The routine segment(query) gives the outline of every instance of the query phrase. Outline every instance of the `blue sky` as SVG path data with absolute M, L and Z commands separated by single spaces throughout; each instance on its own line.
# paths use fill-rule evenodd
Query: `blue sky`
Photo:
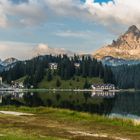
M 74 52 L 87 53 L 91 53 L 107 44 L 109 44 L 121 34 L 130 26 L 133 24 L 137 25 L 139 28 L 140 15 L 139 17 L 140 12 L 139 8 L 140 4 L 139 0 L 133 0 L 133 4 L 131 0 L 114 0 L 114 3 L 110 0 L 94 0 L 96 1 L 88 0 L 59 0 L 61 1 L 53 0 L 4 0 L 6 1 L 0 0 L 0 5 L 2 10 L 0 12 L 1 19 L 0 22 L 0 58 L 4 59 L 4 58 L 12 56 L 12 57 L 16 57 L 19 59 L 26 59 L 31 58 L 34 54 L 34 50 L 38 50 L 43 48 L 40 48 L 40 44 L 44 44 L 44 51 L 48 52 L 48 48 L 63 48 Z M 129 13 L 130 17 L 127 17 Z M 129 11 L 127 10 L 129 6 Z

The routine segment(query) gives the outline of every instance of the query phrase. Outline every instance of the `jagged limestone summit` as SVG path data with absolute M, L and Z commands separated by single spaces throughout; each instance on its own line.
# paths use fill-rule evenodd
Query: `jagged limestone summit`
M 108 45 L 94 52 L 93 55 L 94 57 L 100 60 L 107 56 L 109 56 L 121 59 L 130 59 L 135 60 L 140 59 L 140 30 L 134 25 L 132 25 L 124 34 L 119 37 L 116 41 L 114 39 L 111 45 Z

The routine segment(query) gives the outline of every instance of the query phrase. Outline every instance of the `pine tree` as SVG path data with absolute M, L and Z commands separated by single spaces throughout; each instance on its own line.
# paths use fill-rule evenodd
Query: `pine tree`
M 87 89 L 91 86 L 90 85 L 87 80 L 86 78 L 83 88 L 86 89 Z
M 60 87 L 61 85 L 61 83 L 59 79 L 57 79 L 56 82 L 56 87 Z
M 52 79 L 52 74 L 50 69 L 49 68 L 47 75 L 47 81 L 51 81 Z

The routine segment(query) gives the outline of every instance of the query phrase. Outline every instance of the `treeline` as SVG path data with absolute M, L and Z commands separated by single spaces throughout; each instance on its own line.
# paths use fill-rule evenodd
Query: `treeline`
M 131 88 L 140 89 L 140 64 L 136 65 L 132 65 L 130 66 L 128 65 L 124 65 L 116 67 L 112 67 L 113 74 L 116 82 L 116 84 L 119 88 L 126 89 Z
M 5 81 L 9 82 L 7 83 L 11 83 L 11 81 L 13 81 L 25 76 L 24 84 L 27 85 L 32 85 L 35 87 L 37 87 L 38 83 L 43 79 L 46 74 L 47 76 L 47 80 L 49 81 L 53 80 L 53 75 L 57 75 L 61 77 L 60 78 L 64 80 L 68 80 L 74 77 L 74 76 L 91 77 L 98 77 L 103 79 L 105 83 L 113 83 L 114 81 L 112 72 L 110 67 L 105 66 L 104 67 L 100 61 L 99 63 L 96 59 L 89 57 L 85 56 L 81 57 L 77 56 L 72 57 L 68 57 L 67 55 L 60 56 L 62 55 L 57 56 L 47 55 L 45 56 L 39 56 L 30 60 L 17 62 L 17 64 L 12 68 L 7 71 L 2 72 L 1 74 Z M 51 63 L 56 63 L 59 65 L 58 66 L 57 70 L 52 70 L 49 68 L 49 64 Z M 75 66 L 75 62 L 81 65 L 78 67 Z M 58 80 L 58 84 L 59 86 L 59 82 Z

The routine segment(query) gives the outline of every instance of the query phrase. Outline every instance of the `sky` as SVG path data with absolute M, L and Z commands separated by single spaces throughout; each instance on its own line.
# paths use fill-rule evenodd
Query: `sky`
M 109 44 L 121 34 L 125 32 L 129 26 L 134 25 L 138 26 L 140 29 L 140 0 L 76 0 L 0 0 L 0 57 L 2 60 L 8 57 L 15 57 L 22 60 L 31 58 L 37 54 L 37 51 L 47 53 L 51 48 L 51 52 L 58 50 L 69 50 L 73 52 L 80 53 L 91 53 L 100 48 L 108 44 Z

